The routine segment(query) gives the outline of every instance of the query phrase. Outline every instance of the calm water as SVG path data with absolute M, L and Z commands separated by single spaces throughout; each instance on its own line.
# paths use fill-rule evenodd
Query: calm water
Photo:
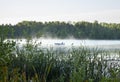
M 91 48 L 95 48 L 106 49 L 106 50 L 108 49 L 109 51 L 117 49 L 120 50 L 120 40 L 82 40 L 64 39 L 65 40 L 57 39 L 34 39 L 30 41 L 30 42 L 34 44 L 34 43 L 38 44 L 38 43 L 42 44 L 40 45 L 43 49 L 43 51 L 45 47 L 45 51 L 47 47 L 48 48 L 52 47 L 56 49 L 59 49 L 60 53 L 61 51 L 65 52 L 72 48 L 73 47 L 78 47 L 83 46 Z M 109 64 L 113 63 L 113 65 L 117 63 L 118 64 L 120 65 L 120 53 L 114 52 L 110 52 L 109 54 L 104 56 L 104 59 L 110 62 L 107 63 Z M 25 43 L 26 45 L 27 40 L 25 39 L 9 39 L 15 41 L 16 41 L 16 43 L 20 46 L 24 45 Z M 98 56 L 99 58 L 99 55 Z
M 46 47 L 69 47 L 69 48 L 73 46 L 76 47 L 83 46 L 95 48 L 93 47 L 97 48 L 95 47 L 99 48 L 110 49 L 120 49 L 120 40 L 82 40 L 68 39 L 34 39 L 30 42 L 32 43 L 36 43 L 35 42 L 37 43 L 41 43 L 41 46 Z M 17 44 L 21 45 L 26 44 L 27 40 L 25 39 L 11 39 L 9 40 L 13 40 L 17 42 Z

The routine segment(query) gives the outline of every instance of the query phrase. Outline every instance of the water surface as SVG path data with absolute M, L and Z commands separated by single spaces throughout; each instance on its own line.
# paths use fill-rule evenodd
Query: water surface
M 98 47 L 96 48 L 110 49 L 120 49 L 120 40 L 83 40 L 69 39 L 35 39 L 31 40 L 31 43 L 36 43 L 34 42 L 39 43 L 42 45 L 40 46 L 47 47 L 68 47 L 69 48 L 73 46 L 76 47 L 82 46 L 95 48 Z M 16 41 L 17 44 L 22 44 L 20 45 L 26 44 L 27 40 L 25 39 L 10 39 Z

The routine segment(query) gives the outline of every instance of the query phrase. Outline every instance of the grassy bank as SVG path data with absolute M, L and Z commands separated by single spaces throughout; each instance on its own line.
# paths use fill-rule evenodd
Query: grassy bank
M 9 41 L 8 40 L 5 44 L 2 40 L 0 43 L 0 82 L 119 82 L 120 78 L 120 66 L 119 62 L 111 62 L 106 59 L 106 58 L 110 59 L 111 55 L 111 53 L 115 54 L 120 55 L 120 51 L 119 50 L 115 51 L 106 51 L 97 49 L 90 49 L 83 47 L 77 48 L 72 48 L 72 50 L 68 51 L 70 53 L 59 52 L 59 50 L 54 50 L 53 48 L 44 50 L 38 46 L 41 44 L 32 43 L 28 41 L 28 43 L 21 48 L 17 46 L 15 42 Z M 117 58 L 120 59 L 120 57 Z

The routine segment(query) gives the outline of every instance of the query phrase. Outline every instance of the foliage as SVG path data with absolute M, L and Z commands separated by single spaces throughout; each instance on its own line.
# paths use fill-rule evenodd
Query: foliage
M 44 50 L 40 47 L 40 44 L 34 43 L 33 45 L 33 42 L 29 40 L 27 44 L 22 47 L 16 46 L 13 44 L 14 49 L 11 50 L 11 47 L 9 47 L 11 45 L 9 41 L 5 43 L 8 45 L 6 52 L 8 53 L 3 53 L 3 54 L 0 58 L 3 58 L 6 63 L 3 66 L 3 63 L 0 64 L 0 82 L 27 82 L 31 81 L 36 82 L 119 82 L 119 78 L 120 72 L 119 61 L 118 64 L 114 64 L 114 63 L 110 65 L 108 63 L 105 59 L 104 61 L 104 56 L 108 55 L 109 57 L 110 53 L 111 52 L 105 51 L 101 51 L 98 49 L 90 49 L 83 47 L 78 48 L 74 48 L 70 51 L 68 51 L 68 53 L 59 52 L 59 50 L 54 50 L 53 48 Z M 113 52 L 119 54 L 119 51 L 118 51 Z M 10 52 L 7 52 L 7 50 L 10 50 Z M 7 60 L 6 58 L 7 55 Z
M 22 21 L 24 22 L 21 22 L 15 25 L 0 25 L 0 29 L 5 28 L 9 29 L 9 35 L 6 37 L 11 38 L 22 38 L 31 37 L 35 37 L 40 38 L 38 37 L 43 37 L 50 38 L 48 37 L 57 38 L 55 37 L 60 38 L 69 38 L 86 39 L 120 39 L 120 24 L 112 23 L 98 23 L 98 21 L 93 22 L 93 23 L 82 21 L 81 22 L 69 23 L 56 21 L 52 22 L 48 22 L 42 23 L 44 22 L 27 21 Z
M 71 35 L 75 37 L 76 38 L 81 38 L 102 39 L 118 39 L 120 38 L 119 33 L 120 33 L 119 28 L 120 24 L 113 24 L 101 23 L 99 24 L 96 20 L 94 23 L 84 22 L 78 22 L 74 24 L 67 23 L 61 22 L 44 22 L 46 23 L 36 22 L 24 21 L 15 25 L 1 25 L 0 28 L 0 82 L 52 82 L 119 82 L 120 72 L 120 68 L 119 61 L 115 63 L 113 62 L 112 61 L 109 65 L 109 60 L 106 60 L 105 57 L 110 57 L 111 53 L 114 53 L 120 55 L 120 51 L 107 51 L 96 49 L 89 49 L 84 47 L 76 48 L 73 47 L 72 50 L 69 50 L 64 53 L 65 52 L 60 52 L 60 50 L 55 50 L 52 48 L 48 49 L 44 49 L 40 47 L 41 43 L 33 43 L 31 39 L 30 41 L 31 36 L 35 36 L 40 37 L 44 35 L 44 38 L 48 36 L 44 34 L 48 34 L 53 37 L 65 38 Z M 5 39 L 10 38 L 24 38 L 22 37 L 29 38 L 26 44 L 21 47 L 16 44 L 16 42 L 8 40 Z M 117 58 L 120 59 L 120 57 Z

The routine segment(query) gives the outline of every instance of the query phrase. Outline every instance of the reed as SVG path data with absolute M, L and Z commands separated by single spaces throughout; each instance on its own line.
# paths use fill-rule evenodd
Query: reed
M 74 48 L 66 53 L 62 52 L 61 52 L 58 50 L 54 50 L 53 48 L 44 50 L 40 47 L 39 48 L 40 44 L 39 45 L 35 43 L 29 42 L 21 48 L 16 45 L 15 42 L 11 42 L 9 41 L 6 43 L 1 43 L 2 47 L 0 47 L 3 51 L 0 52 L 0 82 L 119 82 L 120 72 L 120 67 L 119 62 L 114 63 L 114 62 L 109 63 L 108 60 L 105 60 L 105 57 L 110 57 L 111 53 L 114 53 L 120 55 L 119 50 L 112 52 L 114 51 L 106 51 L 97 49 L 89 49 L 84 47 Z M 120 59 L 120 57 L 117 58 Z

